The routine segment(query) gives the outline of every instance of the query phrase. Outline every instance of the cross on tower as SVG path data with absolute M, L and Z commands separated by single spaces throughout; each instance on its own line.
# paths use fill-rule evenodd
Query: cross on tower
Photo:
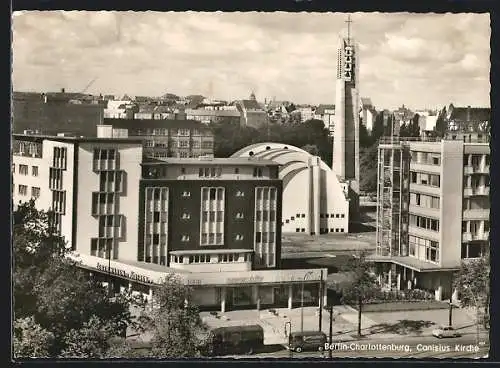
M 349 13 L 347 21 L 345 21 L 347 24 L 348 25 L 347 36 L 348 43 L 350 43 L 350 26 L 352 22 L 350 14 Z

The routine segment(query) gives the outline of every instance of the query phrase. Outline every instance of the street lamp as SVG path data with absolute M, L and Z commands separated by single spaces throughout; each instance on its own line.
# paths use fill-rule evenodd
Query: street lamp
M 291 347 L 291 343 L 290 338 L 292 330 L 292 328 L 291 321 L 287 321 L 286 323 L 285 321 L 285 334 L 288 341 L 288 345 L 289 355 L 290 359 L 293 355 L 293 353 Z M 289 326 L 289 327 L 287 331 L 287 326 Z M 288 330 L 288 335 L 287 333 Z
M 307 276 L 313 273 L 311 270 L 304 275 L 304 278 L 302 282 L 301 291 L 301 332 L 303 332 L 303 328 L 304 310 L 304 284 L 306 280 Z

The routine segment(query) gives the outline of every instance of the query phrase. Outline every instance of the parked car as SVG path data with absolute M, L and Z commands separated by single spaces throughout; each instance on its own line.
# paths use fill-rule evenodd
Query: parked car
M 325 333 L 317 331 L 305 331 L 301 332 L 294 332 L 289 335 L 289 349 L 298 353 L 309 350 L 316 351 L 323 351 L 327 341 L 327 337 Z
M 263 328 L 259 325 L 247 325 L 245 326 L 232 326 L 216 328 L 210 331 L 206 351 L 207 355 L 221 355 L 237 353 L 242 353 L 251 354 L 263 348 L 264 334 Z
M 461 337 L 460 333 L 451 326 L 440 326 L 440 327 L 432 331 L 432 335 L 438 338 L 446 338 Z

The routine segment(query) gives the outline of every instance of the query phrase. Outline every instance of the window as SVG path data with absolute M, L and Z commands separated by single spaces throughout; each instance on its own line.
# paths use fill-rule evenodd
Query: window
M 340 214 L 335 214 L 336 219 L 337 218 L 340 218 Z
M 188 213 L 183 213 L 182 215 L 182 219 L 190 219 L 190 214 Z
M 236 219 L 242 219 L 244 218 L 244 214 L 242 212 L 238 212 L 236 215 Z
M 24 196 L 27 195 L 27 186 L 25 185 L 20 185 L 19 184 L 18 189 L 19 194 Z
M 40 188 L 38 187 L 32 187 L 31 190 L 31 196 L 35 198 L 38 198 L 40 195 Z
M 413 172 L 410 172 L 411 183 L 417 183 L 417 173 L 412 171 Z
M 305 232 L 305 228 L 303 228 L 302 227 L 301 232 Z
M 19 167 L 19 173 L 22 175 L 28 175 L 28 165 L 26 165 L 20 164 Z
M 159 244 L 159 234 L 153 234 L 152 240 L 155 245 Z
M 296 228 L 296 232 L 300 232 L 300 228 Z
M 295 219 L 295 217 L 293 216 L 291 216 L 291 220 L 294 221 Z
M 254 168 L 253 172 L 253 176 L 256 177 L 261 177 L 263 176 L 263 172 L 262 168 L 258 167 Z
M 276 211 L 274 210 L 270 210 L 270 216 L 269 220 L 272 221 L 276 221 Z
M 236 196 L 239 197 L 244 197 L 244 192 L 239 190 L 236 192 Z
M 244 237 L 242 236 L 244 235 L 238 234 L 237 233 L 235 240 L 243 240 Z
M 345 214 L 341 214 L 341 218 L 345 218 Z
M 189 235 L 182 235 L 181 241 L 186 242 L 188 242 L 190 239 Z
M 32 166 L 32 176 L 33 176 L 37 177 L 38 175 L 38 166 Z
M 182 175 L 186 174 L 186 170 L 185 167 L 181 167 L 181 174 L 184 174 Z
M 239 168 L 235 168 L 234 171 L 235 174 L 239 174 Z
M 341 227 L 340 232 L 344 232 L 344 228 L 342 228 Z
M 302 214 L 301 217 L 304 218 L 305 218 L 305 214 Z
M 255 235 L 255 239 L 256 243 L 260 243 L 262 240 L 262 236 L 261 232 L 256 232 Z
M 190 192 L 189 191 L 185 191 L 182 193 L 182 197 L 190 197 Z

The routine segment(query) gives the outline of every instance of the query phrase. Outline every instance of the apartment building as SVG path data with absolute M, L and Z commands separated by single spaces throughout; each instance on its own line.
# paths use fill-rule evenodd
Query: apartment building
M 379 143 L 378 161 L 377 250 L 373 259 L 379 263 L 378 272 L 382 283 L 398 289 L 415 288 L 433 290 L 437 300 L 450 298 L 452 294 L 451 273 L 459 268 L 462 260 L 479 257 L 488 251 L 490 223 L 489 219 L 490 205 L 489 193 L 490 181 L 490 150 L 488 141 L 482 140 L 470 141 L 447 139 L 438 141 L 426 140 L 409 141 L 394 137 Z
M 241 113 L 233 106 L 234 110 L 213 108 L 211 109 L 206 108 L 188 109 L 185 110 L 186 115 L 186 119 L 191 120 L 195 120 L 207 124 L 225 121 L 237 124 L 241 124 Z
M 143 154 L 149 157 L 164 158 L 168 157 L 189 158 L 194 158 L 207 155 L 213 155 L 214 149 L 214 137 L 210 128 L 200 122 L 191 120 L 160 120 L 146 119 L 142 120 L 134 119 L 104 119 L 104 125 L 111 126 L 113 131 L 117 129 L 126 129 L 130 138 L 142 139 L 144 146 Z
M 25 201 L 35 197 L 37 208 L 54 210 L 57 225 L 72 251 L 70 257 L 78 262 L 78 266 L 89 271 L 92 276 L 111 285 L 116 292 L 126 288 L 154 299 L 154 290 L 168 274 L 175 274 L 184 283 L 194 288 L 192 301 L 206 309 L 257 308 L 268 305 L 291 307 L 300 304 L 302 294 L 306 304 L 325 302 L 326 294 L 320 285 L 326 280 L 326 269 L 281 269 L 281 228 L 282 182 L 278 174 L 278 162 L 262 159 L 235 158 L 223 159 L 143 158 L 142 140 L 126 138 L 79 138 L 14 135 L 13 175 L 14 201 Z

